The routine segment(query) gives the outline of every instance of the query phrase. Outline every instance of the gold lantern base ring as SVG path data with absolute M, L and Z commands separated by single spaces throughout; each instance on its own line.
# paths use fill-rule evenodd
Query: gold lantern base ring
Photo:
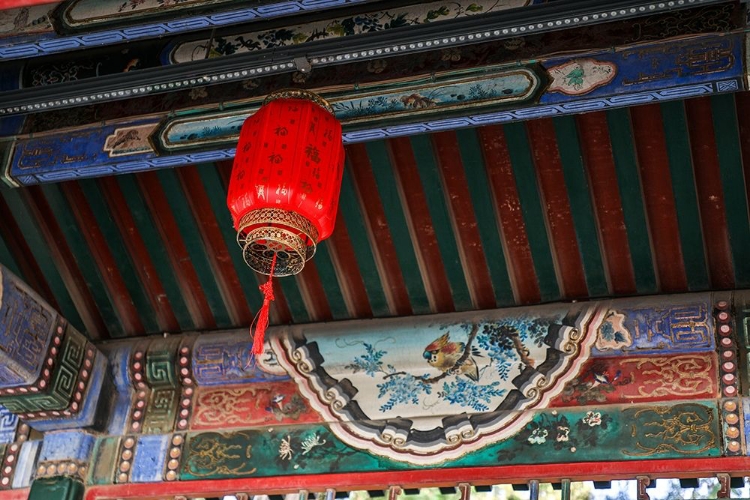
M 243 258 L 248 266 L 259 273 L 279 277 L 294 275 L 302 271 L 307 260 L 314 256 L 319 233 L 307 219 L 296 213 L 279 209 L 261 209 L 250 212 L 241 218 L 237 238 L 238 243 L 243 251 Z M 276 262 L 272 270 L 274 255 Z

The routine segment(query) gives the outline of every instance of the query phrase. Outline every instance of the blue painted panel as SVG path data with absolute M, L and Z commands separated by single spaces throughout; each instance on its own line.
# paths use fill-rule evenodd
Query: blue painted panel
M 689 84 L 696 84 L 725 79 L 738 78 L 743 75 L 743 34 L 729 36 L 713 35 L 676 42 L 644 45 L 618 51 L 589 55 L 584 58 L 562 58 L 545 61 L 544 65 L 553 79 L 548 90 L 540 99 L 541 103 L 557 103 L 580 99 L 581 96 L 598 97 L 617 95 Z
M 57 320 L 57 313 L 51 308 L 37 295 L 7 269 L 0 267 L 0 387 L 11 387 L 21 385 L 31 385 L 39 376 Z
M 12 485 L 13 489 L 29 487 L 31 479 L 36 467 L 37 460 L 42 444 L 42 440 L 33 440 L 23 443 L 17 459 L 17 463 L 14 474 Z
M 616 307 L 611 307 L 598 330 L 597 341 L 592 350 L 592 356 L 619 356 L 636 353 L 641 354 L 661 354 L 685 352 L 703 352 L 715 350 L 715 333 L 712 311 L 713 305 L 710 294 L 623 300 L 615 302 Z
M 41 461 L 68 460 L 88 461 L 96 439 L 93 435 L 79 431 L 64 431 L 60 432 L 48 432 L 44 437 L 39 459 Z
M 635 105 L 691 98 L 725 92 L 734 92 L 745 89 L 742 78 L 730 78 L 707 83 L 688 85 L 622 95 L 577 100 L 566 102 L 486 113 L 469 114 L 463 117 L 423 121 L 410 124 L 387 127 L 365 128 L 343 133 L 343 143 L 349 144 L 439 131 L 513 122 L 537 118 L 611 109 Z M 235 148 L 218 148 L 200 152 L 147 158 L 136 161 L 113 159 L 106 163 L 72 168 L 59 166 L 54 170 L 12 176 L 15 181 L 24 186 L 53 182 L 167 168 L 234 159 Z
M 105 377 L 109 376 L 106 357 L 99 352 L 95 359 L 91 377 L 89 383 L 89 387 L 85 396 L 83 404 L 78 414 L 72 417 L 65 419 L 35 420 L 37 421 L 28 422 L 30 426 L 39 431 L 44 432 L 65 429 L 81 428 L 91 426 L 94 422 L 97 405 L 100 397 L 108 397 L 108 394 L 101 394 Z
M 111 345 L 102 345 L 101 350 L 109 360 L 109 366 L 110 372 L 113 376 L 113 380 L 118 391 L 127 391 L 132 388 L 132 383 L 130 379 L 129 362 L 131 350 L 131 346 L 126 343 Z
M 66 132 L 64 141 L 58 134 L 37 138 L 22 139 L 17 142 L 13 155 L 10 172 L 11 176 L 25 176 L 49 174 L 62 170 L 76 169 L 88 166 L 96 170 L 98 165 L 125 159 L 131 162 L 155 157 L 147 143 L 147 132 L 139 133 L 135 128 L 157 123 L 153 120 L 140 120 L 123 124 L 100 126 L 74 132 Z M 129 130 L 134 131 L 128 135 Z
M 138 440 L 134 457 L 130 481 L 132 482 L 160 482 L 162 479 L 162 473 L 169 443 L 170 435 L 150 435 L 148 436 L 141 436 Z
M 279 375 L 273 367 L 278 366 L 274 359 L 267 362 L 255 363 L 251 356 L 252 340 L 238 340 L 236 335 L 229 335 L 203 336 L 198 338 L 194 346 L 192 361 L 193 375 L 198 385 L 226 385 L 259 381 L 272 381 L 289 380 L 289 375 Z M 270 368 L 267 372 L 263 368 L 264 364 Z
M 131 389 L 130 391 L 118 393 L 110 417 L 110 422 L 107 431 L 110 435 L 120 435 L 126 433 L 126 427 L 131 408 L 133 392 Z
M 15 439 L 16 430 L 18 425 L 18 417 L 10 412 L 4 407 L 0 405 L 0 444 L 7 444 L 13 442 Z
M 742 402 L 744 414 L 744 421 L 746 424 L 744 425 L 745 441 L 746 443 L 750 443 L 750 425 L 747 425 L 747 422 L 750 422 L 750 398 L 743 398 Z M 750 447 L 746 449 L 747 455 L 750 455 Z

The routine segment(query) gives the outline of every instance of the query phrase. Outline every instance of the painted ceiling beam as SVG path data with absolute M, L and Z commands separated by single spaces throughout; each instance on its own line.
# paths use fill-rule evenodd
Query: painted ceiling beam
M 343 39 L 314 41 L 289 47 L 267 49 L 228 57 L 212 58 L 159 68 L 153 68 L 46 86 L 0 92 L 0 116 L 23 114 L 43 109 L 63 109 L 93 103 L 114 101 L 131 97 L 171 92 L 177 89 L 195 88 L 222 82 L 240 81 L 251 77 L 302 71 L 347 63 L 352 60 L 373 60 L 389 55 L 417 54 L 440 48 L 459 47 L 481 41 L 501 40 L 529 33 L 539 33 L 579 26 L 586 26 L 706 5 L 721 3 L 727 0 L 611 0 L 604 5 L 598 0 L 563 1 L 437 23 L 413 26 L 403 30 L 374 32 Z
M 569 114 L 743 90 L 745 67 L 742 51 L 745 34 L 720 34 L 679 38 L 631 46 L 519 62 L 440 72 L 408 82 L 387 83 L 389 68 L 381 74 L 386 83 L 364 85 L 350 84 L 352 88 L 328 94 L 324 88 L 320 91 L 331 103 L 344 128 L 344 141 L 349 144 L 377 139 Z M 4 180 L 11 186 L 28 185 L 74 178 L 91 177 L 232 159 L 239 127 L 246 117 L 256 110 L 265 92 L 261 91 L 257 99 L 240 101 L 169 116 L 147 116 L 101 123 L 71 131 L 40 133 L 0 144 L 4 160 Z M 466 47 L 455 52 L 457 59 L 473 60 L 473 49 Z M 444 53 L 437 52 L 420 56 L 429 67 L 430 59 L 441 58 Z M 704 56 L 713 59 L 709 64 L 703 62 Z M 311 83 L 318 76 L 311 73 Z
M 353 5 L 375 2 L 380 0 L 346 0 L 278 1 L 268 0 L 251 2 L 255 5 L 237 9 L 226 8 L 237 4 L 229 0 L 213 2 L 211 12 L 203 15 L 186 15 L 206 8 L 201 6 L 197 9 L 178 4 L 162 5 L 159 11 L 142 13 L 138 10 L 119 11 L 110 16 L 102 16 L 91 18 L 82 17 L 73 21 L 73 10 L 86 11 L 85 0 L 69 0 L 51 7 L 48 0 L 4 0 L 9 2 L 7 8 L 0 2 L 0 9 L 11 9 L 15 7 L 26 7 L 36 4 L 47 4 L 49 9 L 36 9 L 29 11 L 34 15 L 41 14 L 43 18 L 51 17 L 56 32 L 51 29 L 47 32 L 15 36 L 13 42 L 5 43 L 0 42 L 0 61 L 6 61 L 31 58 L 157 38 L 165 36 L 187 34 L 203 30 L 230 27 L 242 24 L 265 21 L 298 14 L 307 15 L 324 9 L 328 11 Z M 7 12 L 8 16 L 23 15 L 19 8 L 18 14 Z M 112 25 L 112 29 L 100 29 Z

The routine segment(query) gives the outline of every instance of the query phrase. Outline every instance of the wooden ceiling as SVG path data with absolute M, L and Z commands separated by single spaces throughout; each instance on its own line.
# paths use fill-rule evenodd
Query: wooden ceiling
M 738 93 L 600 112 L 377 141 L 347 146 L 347 163 L 336 230 L 298 277 L 277 280 L 271 322 L 281 324 L 462 311 L 562 300 L 747 287 L 750 283 L 748 185 L 744 180 L 750 166 L 750 94 Z M 0 262 L 19 275 L 74 323 L 95 338 L 110 338 L 166 332 L 247 327 L 261 304 L 258 283 L 264 281 L 242 263 L 224 200 L 231 163 L 219 163 L 0 191 Z

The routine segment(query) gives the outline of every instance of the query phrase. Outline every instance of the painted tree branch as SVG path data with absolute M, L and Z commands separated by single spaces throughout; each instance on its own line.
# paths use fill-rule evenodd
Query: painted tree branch
M 419 379 L 420 382 L 428 384 L 433 384 L 445 378 L 451 374 L 467 360 L 471 353 L 471 345 L 478 333 L 479 329 L 478 324 L 474 324 L 466 342 L 464 351 L 462 355 L 450 369 L 434 377 L 423 379 Z M 402 371 L 396 372 L 384 376 L 383 378 L 386 379 L 399 375 L 406 375 L 409 373 Z

